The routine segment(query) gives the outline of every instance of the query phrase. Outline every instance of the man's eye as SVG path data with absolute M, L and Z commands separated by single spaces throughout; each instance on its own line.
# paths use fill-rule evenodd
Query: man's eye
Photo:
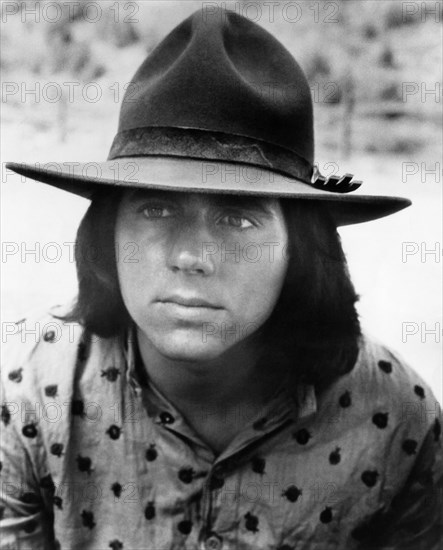
M 153 219 L 164 218 L 168 217 L 172 215 L 172 209 L 162 206 L 145 206 L 140 210 L 146 218 Z
M 242 216 L 236 215 L 226 215 L 219 219 L 219 223 L 233 227 L 239 229 L 247 229 L 255 225 L 247 218 Z

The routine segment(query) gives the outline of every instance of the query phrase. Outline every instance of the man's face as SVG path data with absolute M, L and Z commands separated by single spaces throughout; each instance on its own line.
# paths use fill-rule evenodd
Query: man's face
M 181 361 L 205 361 L 216 358 L 259 328 L 271 314 L 281 291 L 287 268 L 286 246 L 289 239 L 280 205 L 278 200 L 222 195 L 133 190 L 128 190 L 124 195 L 118 211 L 116 227 L 117 268 L 122 296 L 129 313 L 144 335 L 162 356 Z

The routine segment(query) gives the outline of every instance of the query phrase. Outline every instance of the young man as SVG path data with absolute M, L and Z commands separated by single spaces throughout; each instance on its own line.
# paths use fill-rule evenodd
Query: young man
M 356 298 L 336 230 L 337 226 L 372 220 L 395 212 L 411 204 L 404 198 L 346 194 L 359 186 L 348 176 L 326 180 L 313 169 L 312 106 L 308 84 L 299 66 L 279 42 L 260 27 L 235 14 L 221 10 L 210 14 L 198 12 L 174 29 L 147 58 L 134 77 L 130 96 L 123 101 L 119 131 L 99 177 L 88 177 L 81 165 L 72 171 L 38 170 L 29 165 L 9 164 L 16 172 L 92 199 L 77 235 L 78 299 L 71 309 L 56 307 L 40 318 L 21 320 L 3 367 L 4 388 L 2 414 L 3 548 L 136 549 L 437 549 L 441 541 L 440 509 L 442 462 L 439 410 L 435 397 L 420 377 L 393 352 L 361 334 L 355 307 Z M 257 83 L 270 81 L 283 93 L 269 98 L 258 92 Z M 25 336 L 31 325 L 39 328 L 39 341 Z

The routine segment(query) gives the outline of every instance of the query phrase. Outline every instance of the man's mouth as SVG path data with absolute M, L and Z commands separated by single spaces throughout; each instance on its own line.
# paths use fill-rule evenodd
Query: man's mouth
M 167 304 L 168 303 L 174 304 L 185 307 L 194 308 L 224 309 L 222 307 L 201 297 L 195 296 L 186 296 L 174 294 L 160 299 L 156 301 Z

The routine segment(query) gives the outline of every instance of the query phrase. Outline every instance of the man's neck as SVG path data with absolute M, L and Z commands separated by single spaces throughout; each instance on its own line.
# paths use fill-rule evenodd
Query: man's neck
M 137 338 L 141 359 L 150 380 L 161 393 L 189 419 L 203 412 L 215 418 L 221 418 L 235 409 L 242 410 L 260 409 L 276 390 L 279 380 L 278 372 L 258 366 L 258 354 L 253 343 L 249 341 L 238 344 L 216 359 L 204 362 L 194 362 L 172 360 L 160 354 L 148 339 L 138 329 Z

